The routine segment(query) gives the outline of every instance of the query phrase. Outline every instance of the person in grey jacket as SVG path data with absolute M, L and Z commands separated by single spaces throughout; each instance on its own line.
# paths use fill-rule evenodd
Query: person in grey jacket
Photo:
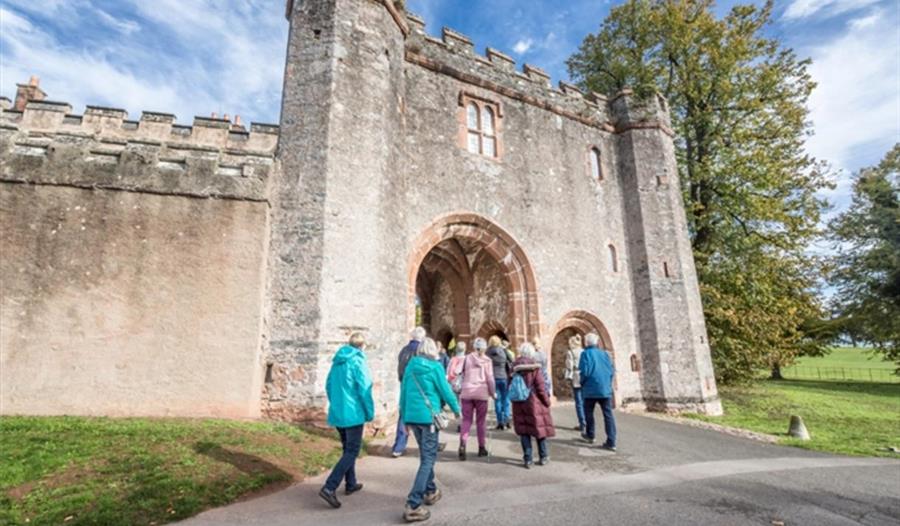
M 575 335 L 569 338 L 568 343 L 569 348 L 567 352 L 565 366 L 565 378 L 570 384 L 572 389 L 578 423 L 574 429 L 584 433 L 585 429 L 585 424 L 584 401 L 581 386 L 579 364 L 583 349 L 580 335 Z
M 511 368 L 511 362 L 505 349 L 502 347 L 500 338 L 497 336 L 492 336 L 488 343 L 489 346 L 486 355 L 492 361 L 495 386 L 495 411 L 497 419 L 497 430 L 507 429 L 510 427 L 511 413 L 511 404 L 509 398 L 509 372 Z
M 416 356 L 419 347 L 426 337 L 426 332 L 423 327 L 419 326 L 411 331 L 410 340 L 407 345 L 402 348 L 398 357 L 398 381 L 402 384 L 404 373 L 409 361 Z M 405 452 L 407 447 L 408 437 L 405 425 L 401 417 L 398 417 L 398 422 L 395 440 L 392 450 L 392 456 L 395 458 L 402 456 Z

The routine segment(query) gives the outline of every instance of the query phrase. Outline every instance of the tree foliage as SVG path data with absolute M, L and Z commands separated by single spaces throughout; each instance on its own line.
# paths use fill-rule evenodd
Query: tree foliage
M 836 241 L 840 243 L 836 248 L 831 279 L 837 290 L 835 298 L 836 310 L 843 329 L 852 338 L 870 343 L 888 360 L 895 362 L 900 373 L 900 144 L 896 144 L 877 167 L 860 171 L 854 183 L 852 203 L 848 210 L 831 222 L 830 227 Z
M 568 62 L 570 73 L 585 88 L 608 94 L 628 87 L 645 96 L 657 90 L 668 98 L 675 133 L 679 172 L 718 380 L 732 382 L 750 379 L 758 368 L 786 365 L 798 354 L 823 352 L 825 341 L 814 327 L 823 316 L 815 288 L 821 276 L 821 263 L 807 252 L 810 241 L 820 234 L 818 225 L 825 204 L 816 193 L 830 184 L 825 168 L 803 152 L 804 141 L 810 132 L 806 102 L 815 85 L 807 70 L 809 62 L 762 33 L 772 16 L 772 6 L 737 5 L 721 20 L 714 15 L 712 0 L 631 0 L 613 9 L 596 34 L 589 35 Z

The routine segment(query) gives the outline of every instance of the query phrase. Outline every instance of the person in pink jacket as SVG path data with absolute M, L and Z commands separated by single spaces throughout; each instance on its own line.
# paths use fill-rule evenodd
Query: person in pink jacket
M 488 410 L 488 401 L 495 397 L 495 385 L 493 373 L 493 365 L 491 359 L 485 356 L 487 344 L 483 338 L 476 338 L 473 345 L 474 351 L 466 356 L 455 373 L 462 375 L 462 388 L 460 394 L 462 405 L 462 420 L 459 451 L 459 460 L 466 461 L 466 447 L 474 416 L 476 420 L 479 449 L 478 456 L 482 457 L 488 454 L 486 447 L 486 418 Z

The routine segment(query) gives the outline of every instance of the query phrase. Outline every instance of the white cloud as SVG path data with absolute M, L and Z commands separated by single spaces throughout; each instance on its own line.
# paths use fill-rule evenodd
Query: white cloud
M 898 42 L 900 30 L 896 16 L 879 10 L 848 22 L 843 32 L 826 44 L 801 51 L 810 55 L 813 61 L 810 72 L 818 86 L 810 98 L 809 105 L 815 133 L 807 142 L 807 150 L 814 156 L 828 161 L 842 172 L 836 189 L 829 195 L 840 209 L 848 203 L 850 188 L 850 172 L 876 162 L 892 145 L 900 140 L 900 47 L 888 44 Z
M 784 13 L 784 18 L 790 20 L 796 20 L 811 17 L 818 14 L 830 17 L 864 8 L 878 3 L 879 0 L 793 0 Z
M 140 25 L 136 22 L 132 20 L 122 19 L 117 18 L 100 9 L 95 9 L 95 12 L 101 21 L 103 21 L 106 25 L 127 36 L 139 30 L 140 30 Z
M 521 55 L 529 51 L 534 43 L 533 39 L 529 38 L 527 39 L 521 39 L 515 43 L 512 49 L 516 53 Z
M 207 115 L 212 112 L 243 115 L 245 121 L 277 121 L 280 104 L 287 28 L 282 9 L 273 7 L 271 1 L 243 0 L 226 9 L 218 1 L 206 0 L 179 1 L 161 0 L 150 2 L 131 0 L 115 3 L 116 10 L 99 9 L 106 2 L 82 0 L 50 0 L 42 3 L 25 0 L 4 0 L 0 32 L 3 50 L 0 72 L 3 93 L 11 97 L 10 89 L 33 74 L 41 76 L 42 87 L 52 99 L 70 102 L 78 114 L 87 103 L 127 108 L 131 118 L 137 118 L 143 110 L 172 112 L 179 116 L 179 122 L 189 124 L 194 115 Z

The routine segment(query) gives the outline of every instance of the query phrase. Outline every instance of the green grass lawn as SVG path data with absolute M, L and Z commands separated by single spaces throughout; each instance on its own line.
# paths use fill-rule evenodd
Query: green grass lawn
M 118 419 L 62 417 L 1 417 L 0 422 L 0 524 L 59 525 L 153 525 L 186 518 L 208 508 L 225 504 L 249 493 L 280 486 L 318 472 L 334 463 L 341 449 L 336 440 L 284 424 L 211 420 L 165 419 Z
M 797 380 L 767 381 L 749 387 L 721 387 L 720 392 L 725 413 L 723 417 L 695 416 L 700 419 L 721 424 L 780 436 L 783 444 L 817 450 L 851 455 L 900 457 L 882 449 L 891 446 L 900 448 L 900 385 L 863 382 L 848 382 Z M 805 442 L 786 437 L 790 415 L 801 415 L 813 439 Z
M 783 368 L 782 373 L 785 378 L 794 379 L 872 381 L 886 383 L 900 383 L 900 376 L 894 374 L 896 364 L 882 360 L 880 356 L 872 354 L 869 349 L 849 347 L 836 347 L 828 355 L 820 357 L 805 357 L 798 359 L 794 366 Z
M 812 367 L 816 366 L 866 368 L 879 369 L 893 371 L 897 366 L 891 362 L 883 361 L 880 355 L 872 354 L 869 349 L 853 347 L 835 347 L 828 355 L 820 357 L 805 357 L 801 358 L 797 361 L 797 365 L 807 367 Z

